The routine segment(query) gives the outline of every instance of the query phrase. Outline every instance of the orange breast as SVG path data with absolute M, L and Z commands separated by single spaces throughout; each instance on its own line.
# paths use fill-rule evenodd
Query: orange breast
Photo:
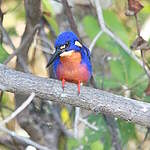
M 60 57 L 60 60 L 62 64 L 70 63 L 74 63 L 79 64 L 81 61 L 81 54 L 78 52 L 73 52 L 71 56 L 68 56 Z
M 82 64 L 80 64 L 81 60 L 81 54 L 78 52 L 74 52 L 71 56 L 67 56 L 63 57 L 60 58 L 61 63 L 62 64 L 58 65 L 57 71 L 57 75 L 60 80 L 65 79 L 67 81 L 71 82 L 78 83 L 78 81 L 84 82 L 84 83 L 88 81 L 89 75 L 88 69 L 87 69 L 86 65 Z

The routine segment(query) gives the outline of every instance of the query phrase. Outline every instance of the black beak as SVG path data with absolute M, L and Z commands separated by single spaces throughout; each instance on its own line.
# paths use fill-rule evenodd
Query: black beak
M 59 55 L 65 51 L 56 50 L 54 54 L 53 53 L 49 61 L 48 60 L 48 64 L 46 66 L 47 69 Z

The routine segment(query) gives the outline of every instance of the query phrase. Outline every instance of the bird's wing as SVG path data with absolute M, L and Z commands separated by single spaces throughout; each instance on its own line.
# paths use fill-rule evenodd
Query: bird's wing
M 84 50 L 90 61 L 90 55 L 91 57 L 90 51 L 87 47 L 83 45 Z

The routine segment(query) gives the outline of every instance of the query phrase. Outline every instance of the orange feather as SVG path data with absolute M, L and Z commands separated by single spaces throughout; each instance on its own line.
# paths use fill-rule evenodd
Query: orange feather
M 86 65 L 82 64 L 80 64 L 81 60 L 81 54 L 78 52 L 73 52 L 71 56 L 68 56 L 60 57 L 60 62 L 62 63 L 58 66 L 57 71 L 58 76 L 60 80 L 65 79 L 66 81 L 75 82 L 73 83 L 78 83 L 79 81 L 85 83 L 87 82 L 89 77 L 89 73 L 87 68 Z

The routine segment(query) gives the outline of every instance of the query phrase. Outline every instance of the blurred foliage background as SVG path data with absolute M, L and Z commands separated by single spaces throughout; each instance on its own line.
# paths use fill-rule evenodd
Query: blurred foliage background
M 150 97 L 145 92 L 149 82 L 143 68 L 136 62 L 117 44 L 109 37 L 103 33 L 101 37 L 97 40 L 96 45 L 92 53 L 92 59 L 94 75 L 96 79 L 96 82 L 99 88 L 117 94 L 143 101 L 150 102 Z M 47 61 L 44 52 L 52 53 L 54 49 L 53 45 L 56 37 L 60 32 L 70 29 L 66 15 L 65 15 L 61 1 L 49 0 L 42 0 L 42 13 L 49 26 L 45 26 L 44 29 L 47 36 L 47 40 L 43 39 L 40 35 L 36 34 L 28 55 L 28 65 L 33 74 L 40 76 L 48 77 L 48 73 L 45 67 Z M 94 114 L 90 112 L 83 111 L 81 111 L 81 116 L 90 123 L 98 127 L 98 131 L 88 128 L 84 123 L 80 122 L 78 129 L 79 134 L 77 139 L 68 137 L 62 134 L 58 137 L 54 137 L 58 142 L 58 149 L 63 150 L 63 149 L 74 150 L 80 149 L 89 150 L 109 150 L 113 149 L 111 135 L 105 120 L 101 114 Z M 125 16 L 125 11 L 127 7 L 127 0 L 101 0 L 105 22 L 109 29 L 122 39 L 125 44 L 129 47 L 137 37 L 135 20 L 132 16 L 130 17 Z M 92 40 L 101 29 L 98 23 L 94 2 L 89 0 L 72 0 L 68 1 L 74 16 L 80 36 L 86 45 L 90 46 Z M 2 4 L 2 11 L 5 12 L 3 21 L 3 25 L 11 38 L 15 46 L 18 47 L 25 27 L 25 15 L 24 2 L 19 0 L 5 0 Z M 147 131 L 147 128 L 119 119 L 115 118 L 120 141 L 124 150 L 135 150 L 139 148 L 138 146 L 141 145 L 140 149 L 146 150 L 150 150 L 150 139 L 149 135 L 143 144 L 142 142 Z M 146 0 L 142 0 L 143 8 L 138 15 L 139 17 L 139 22 L 141 26 L 141 35 L 145 40 L 150 41 L 150 30 L 146 27 L 150 25 L 150 1 Z M 10 93 L 4 92 L 1 97 L 0 104 L 0 116 L 1 120 L 10 114 L 15 109 L 15 105 L 14 95 Z M 74 110 L 67 106 L 68 107 L 61 106 L 59 112 L 60 118 L 68 130 L 73 131 L 74 114 L 75 116 Z M 12 52 L 12 49 L 4 42 L 0 44 L 0 63 L 3 63 Z M 8 128 L 13 130 L 22 135 L 27 136 L 27 132 L 20 127 L 16 120 L 12 120 L 7 126 Z M 11 68 L 16 68 L 16 56 L 8 64 Z M 145 55 L 147 62 L 150 62 L 150 56 L 148 51 Z M 0 148 L 1 149 L 8 149 L 6 145 L 4 147 L 2 142 Z M 138 50 L 133 52 L 140 58 L 140 54 Z M 49 49 L 44 45 L 50 44 L 51 49 Z M 47 111 L 51 114 L 51 108 Z

